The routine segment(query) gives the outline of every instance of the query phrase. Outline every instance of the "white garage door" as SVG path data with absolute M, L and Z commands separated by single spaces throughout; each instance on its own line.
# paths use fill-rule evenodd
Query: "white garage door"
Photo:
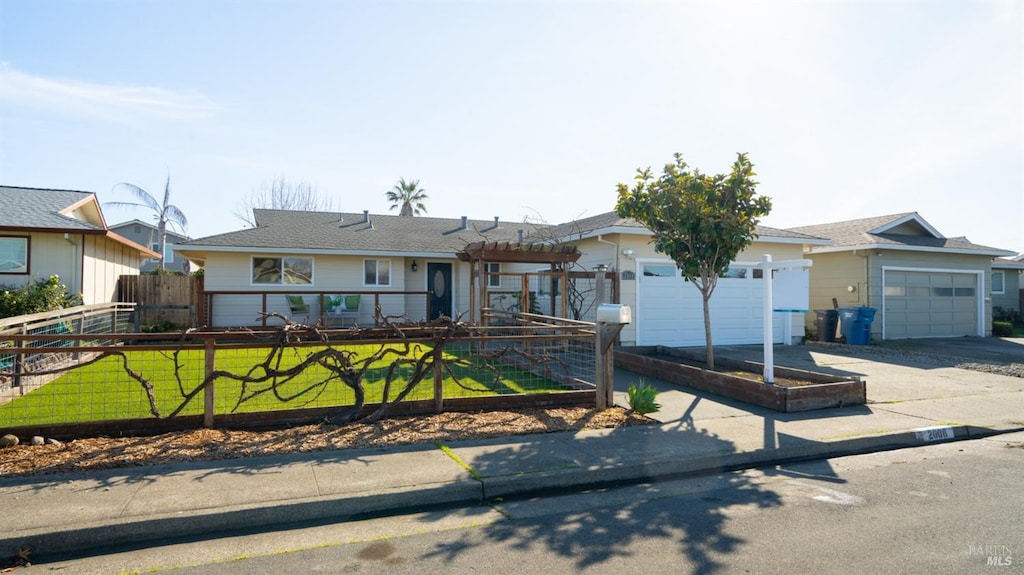
M 662 345 L 676 347 L 705 346 L 705 338 L 701 294 L 693 284 L 685 281 L 673 263 L 660 264 L 641 264 L 638 275 L 638 308 L 637 313 L 638 345 Z M 743 277 L 721 277 L 710 301 L 711 326 L 714 345 L 762 344 L 762 285 L 760 279 L 753 278 L 753 269 L 733 270 L 731 275 Z M 783 321 L 774 321 L 773 337 L 774 343 L 784 343 Z
M 978 336 L 979 332 L 979 275 L 975 273 L 935 272 L 900 270 L 883 270 L 884 290 L 884 337 L 892 339 L 935 337 Z

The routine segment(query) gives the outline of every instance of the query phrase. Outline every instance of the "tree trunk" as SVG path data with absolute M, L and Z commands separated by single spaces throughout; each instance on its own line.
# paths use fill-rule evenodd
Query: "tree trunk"
M 710 294 L 702 291 L 703 309 L 706 340 L 706 361 L 708 370 L 714 370 L 714 356 L 712 336 L 709 308 Z

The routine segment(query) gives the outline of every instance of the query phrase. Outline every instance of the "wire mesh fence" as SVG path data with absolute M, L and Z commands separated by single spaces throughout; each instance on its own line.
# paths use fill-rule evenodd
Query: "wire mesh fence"
M 431 324 L 390 324 L 386 327 L 327 330 L 290 324 L 275 329 L 164 334 L 70 333 L 18 333 L 5 336 L 0 373 L 0 429 L 65 426 L 110 422 L 183 420 L 182 428 L 196 426 L 187 416 L 202 416 L 208 424 L 218 417 L 258 414 L 261 425 L 272 425 L 278 414 L 282 421 L 294 421 L 296 413 L 306 410 L 318 417 L 340 408 L 349 421 L 372 405 L 381 414 L 384 407 L 410 403 L 434 410 L 459 407 L 459 401 L 475 401 L 474 408 L 503 408 L 502 398 L 542 397 L 548 405 L 564 395 L 569 405 L 593 401 L 594 355 L 593 331 L 581 323 L 549 325 L 536 321 L 487 327 L 468 327 L 451 321 Z

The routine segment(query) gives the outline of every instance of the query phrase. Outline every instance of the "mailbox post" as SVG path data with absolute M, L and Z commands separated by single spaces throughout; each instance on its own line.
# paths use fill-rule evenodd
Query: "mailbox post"
M 595 337 L 596 365 L 595 377 L 596 393 L 596 409 L 605 409 L 613 405 L 614 377 L 614 366 L 612 344 L 625 325 L 631 323 L 631 310 L 629 306 L 618 304 L 607 304 L 603 303 L 598 305 L 596 313 L 596 333 Z

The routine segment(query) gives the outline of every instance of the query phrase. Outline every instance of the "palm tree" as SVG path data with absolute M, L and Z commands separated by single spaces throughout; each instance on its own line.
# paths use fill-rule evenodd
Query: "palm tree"
M 425 205 L 422 201 L 429 198 L 423 189 L 419 187 L 419 180 L 413 180 L 406 182 L 404 178 L 400 178 L 397 184 L 390 190 L 386 194 L 387 200 L 393 204 L 389 208 L 393 210 L 400 207 L 400 216 L 413 216 L 420 215 L 427 212 Z
M 159 244 L 160 266 L 162 270 L 164 263 L 164 255 L 166 239 L 166 232 L 168 223 L 176 225 L 184 236 L 186 232 L 187 219 L 183 212 L 177 207 L 170 203 L 170 178 L 168 174 L 162 203 L 157 201 L 155 197 L 143 188 L 131 183 L 121 183 L 114 186 L 115 190 L 119 186 L 124 186 L 139 202 L 106 202 L 104 206 L 139 208 L 145 208 L 151 210 L 158 223 L 157 230 Z

